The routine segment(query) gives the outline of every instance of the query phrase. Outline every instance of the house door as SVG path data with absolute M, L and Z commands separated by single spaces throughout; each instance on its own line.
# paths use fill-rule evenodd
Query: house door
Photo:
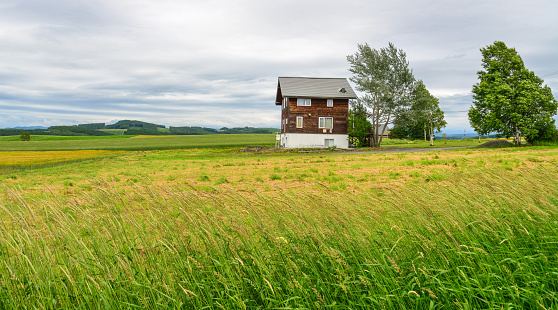
M 325 147 L 333 147 L 334 145 L 334 139 L 325 139 Z

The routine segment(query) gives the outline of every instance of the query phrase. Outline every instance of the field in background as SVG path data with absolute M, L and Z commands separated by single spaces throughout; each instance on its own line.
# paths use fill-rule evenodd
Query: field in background
M 451 147 L 476 146 L 495 139 L 480 139 L 482 140 L 471 138 L 460 140 L 456 139 L 452 140 L 446 140 L 440 139 L 434 141 L 433 146 L 430 146 L 429 140 L 426 141 L 422 140 L 413 140 L 415 141 L 396 139 L 391 139 L 383 140 L 382 147 L 395 147 L 418 148 L 436 148 Z
M 21 141 L 19 136 L 0 136 L 0 143 L 4 142 L 9 141 L 23 143 L 42 141 L 73 140 L 71 141 L 78 140 L 93 140 L 114 139 L 118 139 L 134 137 L 129 135 L 109 136 L 61 136 L 39 135 L 31 135 L 31 141 Z M 1 151 L 4 145 L 0 144 L 0 149 Z M 24 144 L 22 144 L 21 147 L 28 147 Z M 49 150 L 47 146 L 42 149 Z M 14 145 L 18 145 L 16 144 L 12 144 L 12 149 Z
M 275 142 L 275 135 L 265 134 L 229 134 L 231 135 L 183 136 L 117 136 L 91 137 L 69 137 L 52 139 L 38 140 L 33 136 L 31 141 L 10 141 L 0 140 L 0 151 L 28 151 L 81 150 L 141 150 L 164 149 L 176 149 L 210 147 L 235 147 L 258 146 L 273 146 Z
M 236 146 L 227 148 L 197 148 L 178 150 L 129 151 L 116 157 L 101 158 L 39 169 L 15 171 L 0 176 L 0 308 L 118 308 L 122 307 L 212 309 L 266 308 L 399 309 L 452 308 L 457 309 L 558 308 L 558 149 L 554 147 L 534 147 L 423 152 L 338 155 L 334 152 L 301 154 L 281 152 L 241 153 Z M 155 143 L 152 137 L 94 141 L 145 141 L 145 145 Z
M 20 141 L 19 136 L 12 136 L 0 137 L 0 151 L 28 150 L 32 151 L 37 150 L 76 150 L 95 149 L 118 150 L 140 150 L 163 149 L 213 147 L 235 147 L 258 146 L 270 147 L 275 145 L 275 134 L 243 134 L 209 135 L 153 136 L 141 136 L 121 135 L 126 130 L 118 129 L 106 129 L 100 131 L 109 131 L 115 134 L 110 136 L 32 136 L 30 141 Z M 429 141 L 419 140 L 412 141 L 396 139 L 383 139 L 382 147 L 430 148 L 476 146 L 494 139 L 484 139 L 480 140 L 471 138 L 460 140 L 434 140 L 434 146 L 430 146 Z M 98 141 L 84 141 L 76 142 L 76 140 L 100 140 Z M 140 141 L 132 140 L 128 138 L 141 139 L 147 139 Z M 115 139 L 119 141 L 101 141 Z

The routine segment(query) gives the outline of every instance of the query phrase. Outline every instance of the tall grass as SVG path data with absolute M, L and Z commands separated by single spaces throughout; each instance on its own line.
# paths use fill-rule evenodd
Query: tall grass
M 520 176 L 500 168 L 488 168 L 467 172 L 457 171 L 439 184 L 434 177 L 428 182 L 408 183 L 401 187 L 364 193 L 284 191 L 261 193 L 233 191 L 221 186 L 202 192 L 191 187 L 138 186 L 122 191 L 106 180 L 93 180 L 94 190 L 70 197 L 57 195 L 46 185 L 42 197 L 31 200 L 15 187 L 4 186 L 0 198 L 0 308 L 92 308 L 144 308 L 237 309 L 273 308 L 288 309 L 435 309 L 439 308 L 460 309 L 555 309 L 558 304 L 558 183 L 555 178 L 558 168 L 526 169 Z

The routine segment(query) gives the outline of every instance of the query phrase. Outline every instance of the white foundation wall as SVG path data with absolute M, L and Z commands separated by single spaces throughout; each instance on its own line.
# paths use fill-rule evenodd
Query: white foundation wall
M 338 148 L 349 148 L 348 135 L 338 134 L 304 134 L 288 133 L 286 134 L 281 134 L 281 146 L 287 148 L 323 148 L 330 147 L 334 146 Z

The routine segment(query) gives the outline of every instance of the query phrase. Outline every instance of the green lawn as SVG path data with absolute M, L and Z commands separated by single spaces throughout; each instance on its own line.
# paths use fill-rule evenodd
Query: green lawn
M 30 151 L 61 150 L 142 150 L 165 149 L 200 148 L 215 147 L 235 147 L 258 146 L 273 146 L 275 142 L 275 135 L 271 134 L 232 134 L 230 135 L 176 136 L 114 136 L 92 137 L 63 137 L 41 136 L 32 136 L 31 141 L 19 141 L 19 137 L 4 137 L 0 142 L 0 151 Z
M 88 140 L 111 139 L 116 139 L 129 138 L 134 136 L 129 135 L 107 136 L 62 136 L 40 135 L 31 135 L 31 141 L 44 141 L 67 140 Z M 21 142 L 20 137 L 18 136 L 0 136 L 0 142 L 7 141 L 17 141 Z
M 382 141 L 382 147 L 394 147 L 417 148 L 432 148 L 453 147 L 472 146 L 476 146 L 494 139 L 481 139 L 480 143 L 478 139 L 449 140 L 435 140 L 433 146 L 430 146 L 430 141 L 419 140 L 409 141 L 411 140 L 390 139 L 386 139 Z

